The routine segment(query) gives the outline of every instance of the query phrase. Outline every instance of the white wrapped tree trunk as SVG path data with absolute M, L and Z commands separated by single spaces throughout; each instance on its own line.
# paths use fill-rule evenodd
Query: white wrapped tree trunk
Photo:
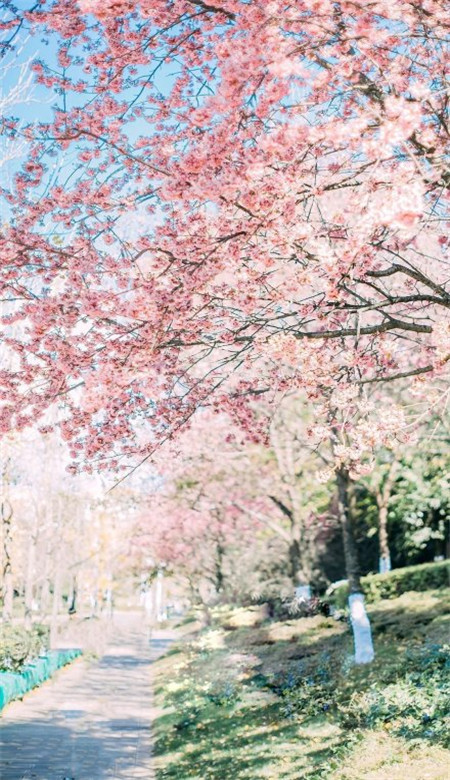
M 381 555 L 379 559 L 379 573 L 385 573 L 391 571 L 391 561 L 389 553 L 385 555 Z
M 164 601 L 163 588 L 163 581 L 164 575 L 162 570 L 160 569 L 157 574 L 155 586 L 155 602 L 156 620 L 159 622 L 165 621 L 166 617 L 163 601 Z
M 370 624 L 365 607 L 364 601 L 364 597 L 362 593 L 352 593 L 348 600 L 349 604 L 350 616 L 354 639 L 355 659 L 355 664 L 361 664 L 370 663 L 374 658 L 374 650 Z
M 350 481 L 348 471 L 344 468 L 337 470 L 338 499 L 339 513 L 342 527 L 347 578 L 350 593 L 348 601 L 349 605 L 351 625 L 353 630 L 355 655 L 354 659 L 356 664 L 363 664 L 371 662 L 374 658 L 374 651 L 369 620 L 364 603 L 364 598 L 361 587 L 358 556 L 353 531 L 353 527 L 349 507 L 349 491 Z
M 311 597 L 311 585 L 298 585 L 295 589 L 295 596 L 299 601 L 303 600 L 304 601 L 308 601 Z

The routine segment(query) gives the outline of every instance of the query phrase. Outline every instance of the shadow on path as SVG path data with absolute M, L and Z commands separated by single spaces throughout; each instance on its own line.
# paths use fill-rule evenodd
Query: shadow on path
M 114 643 L 99 662 L 90 664 L 84 661 L 75 663 L 39 689 L 26 696 L 22 702 L 15 702 L 6 709 L 0 731 L 0 780 L 152 780 L 154 776 L 151 766 L 151 698 L 150 677 L 151 663 L 167 649 L 171 640 L 166 632 L 159 636 L 157 631 L 149 642 L 137 625 L 135 616 L 122 619 Z
M 146 734 L 142 735 L 143 726 L 139 720 L 111 720 L 96 726 L 92 734 L 83 722 L 83 711 L 66 711 L 59 722 L 43 719 L 20 723 L 19 729 L 17 723 L 6 723 L 2 728 L 2 749 L 0 763 L 0 777 L 4 780 L 62 780 L 66 778 L 77 780 L 101 780 L 108 778 L 153 778 L 148 762 L 149 756 L 139 755 L 146 744 Z

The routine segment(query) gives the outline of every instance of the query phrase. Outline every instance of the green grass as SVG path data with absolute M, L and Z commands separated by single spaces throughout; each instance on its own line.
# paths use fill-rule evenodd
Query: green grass
M 348 625 L 318 616 L 279 623 L 264 622 L 258 612 L 219 610 L 216 623 L 210 629 L 188 633 L 171 653 L 156 664 L 158 717 L 155 722 L 157 779 L 235 780 L 241 778 L 284 780 L 351 780 L 393 778 L 447 780 L 450 752 L 446 748 L 448 729 L 444 716 L 449 707 L 450 648 L 444 644 L 449 634 L 449 596 L 443 590 L 405 594 L 397 599 L 378 603 L 370 609 L 378 657 L 369 667 L 356 667 L 351 663 L 352 643 Z

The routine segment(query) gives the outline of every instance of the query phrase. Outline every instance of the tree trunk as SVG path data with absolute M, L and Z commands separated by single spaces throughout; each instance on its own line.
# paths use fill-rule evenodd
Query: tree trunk
M 47 531 L 46 530 L 43 542 L 43 551 L 40 555 L 40 561 L 42 561 L 42 568 L 40 572 L 39 581 L 42 583 L 38 590 L 38 600 L 40 617 L 45 619 L 48 615 L 49 611 L 50 593 L 50 576 L 49 572 L 51 571 L 51 549 Z
M 61 593 L 61 587 L 62 581 L 61 572 L 57 564 L 53 582 L 53 597 L 50 630 L 50 647 L 53 648 L 57 639 L 58 631 L 58 618 L 60 609 Z
M 30 534 L 27 561 L 27 565 L 24 600 L 25 604 L 25 623 L 26 627 L 30 627 L 32 622 L 32 618 L 34 595 L 34 579 L 35 569 L 36 547 L 36 538 L 34 534 Z
M 354 537 L 351 517 L 349 509 L 349 492 L 350 480 L 347 469 L 341 467 L 337 472 L 338 500 L 339 519 L 342 527 L 346 570 L 349 589 L 349 608 L 354 640 L 355 656 L 355 663 L 360 664 L 372 662 L 374 656 L 374 651 L 369 620 L 365 608 L 360 579 L 360 573 L 358 557 Z
M 295 538 L 290 541 L 288 552 L 289 562 L 289 576 L 295 588 L 300 584 L 308 584 L 306 583 L 300 583 L 299 578 L 301 574 L 301 554 L 299 541 Z
M 223 561 L 225 551 L 223 546 L 221 542 L 218 541 L 216 550 L 215 569 L 215 589 L 218 596 L 222 593 L 224 584 Z
M 383 573 L 391 570 L 391 559 L 389 547 L 387 526 L 389 501 L 391 497 L 393 486 L 398 468 L 398 462 L 394 460 L 391 465 L 382 489 L 380 488 L 376 493 L 376 499 L 378 508 L 379 530 L 379 550 L 380 554 L 379 561 L 379 572 Z
M 39 613 L 43 618 L 47 617 L 48 613 L 50 597 L 50 583 L 49 579 L 47 575 L 45 575 L 44 579 L 39 592 Z
M 4 498 L 1 504 L 2 530 L 3 536 L 2 589 L 3 605 L 2 615 L 5 622 L 10 621 L 13 615 L 13 600 L 14 596 L 12 562 L 11 558 L 12 538 L 12 525 L 13 511 L 8 499 Z
M 388 539 L 387 527 L 388 511 L 388 505 L 382 505 L 379 510 L 379 547 L 380 551 L 379 564 L 379 572 L 384 573 L 391 570 L 391 560 Z
M 68 613 L 72 614 L 76 613 L 77 607 L 77 578 L 75 574 L 73 574 L 70 579 L 70 584 L 68 598 Z
M 212 619 L 211 612 L 207 604 L 203 602 L 202 605 L 202 617 L 201 624 L 203 628 L 207 628 L 211 625 L 212 621 Z
M 338 511 L 343 535 L 343 539 L 346 571 L 350 594 L 361 592 L 360 570 L 357 551 L 355 543 L 349 505 L 349 492 L 350 480 L 347 472 L 344 468 L 340 468 L 337 473 L 338 499 Z
M 159 623 L 165 619 L 165 615 L 163 605 L 163 597 L 164 599 L 163 589 L 164 575 L 161 569 L 158 572 L 155 583 L 155 605 L 156 619 Z

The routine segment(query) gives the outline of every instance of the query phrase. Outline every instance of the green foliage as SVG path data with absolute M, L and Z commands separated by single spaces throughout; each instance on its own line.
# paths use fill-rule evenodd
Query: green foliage
M 367 575 L 361 580 L 367 603 L 375 603 L 382 599 L 393 599 L 404 593 L 412 591 L 423 591 L 447 587 L 450 583 L 450 561 L 430 563 L 396 569 L 383 574 Z M 345 608 L 347 604 L 348 592 L 346 585 L 342 585 L 333 592 L 332 599 L 335 605 L 341 609 Z
M 268 677 L 265 684 L 278 695 L 282 697 L 283 703 L 282 711 L 285 717 L 290 719 L 297 718 L 300 713 L 302 717 L 311 718 L 316 718 L 331 710 L 336 691 L 336 679 L 332 669 L 334 662 L 326 652 L 314 659 L 314 666 L 300 662 L 295 670 L 281 671 Z
M 450 467 L 448 455 L 418 452 L 403 464 L 389 508 L 389 521 L 391 532 L 391 537 L 407 559 L 411 560 L 414 556 L 430 547 L 437 553 L 441 551 L 441 545 L 446 536 L 450 511 Z
M 36 658 L 49 647 L 49 627 L 41 624 L 35 624 L 29 629 L 22 627 L 7 624 L 1 627 L 0 638 L 0 671 L 19 671 L 28 662 Z
M 397 668 L 395 663 L 381 674 L 381 679 L 370 680 L 370 684 L 363 690 L 354 691 L 348 700 L 339 702 L 338 711 L 339 722 L 346 728 L 374 728 L 388 724 L 389 729 L 398 735 L 410 738 L 420 737 L 433 740 L 450 747 L 450 646 L 430 644 L 422 648 L 406 651 L 402 660 L 402 668 Z
M 228 682 L 223 685 L 216 686 L 212 685 L 209 691 L 206 692 L 206 696 L 211 702 L 217 706 L 228 706 L 235 703 L 239 698 L 239 692 L 237 687 L 232 682 Z
M 430 643 L 420 647 L 414 647 L 398 655 L 385 649 L 380 660 L 364 671 L 364 679 L 344 655 L 323 655 L 312 669 L 299 670 L 295 680 L 287 674 L 274 685 L 270 679 L 266 683 L 283 698 L 285 716 L 293 718 L 298 716 L 317 717 L 326 713 L 345 730 L 386 728 L 397 736 L 430 740 L 450 747 L 450 646 Z
M 430 561 L 434 556 L 443 554 L 449 531 L 450 507 L 450 461 L 447 453 L 426 452 L 419 448 L 411 452 L 406 451 L 401 459 L 394 463 L 395 475 L 388 501 L 388 534 L 392 562 L 396 568 Z M 377 568 L 379 555 L 378 534 L 378 523 L 379 511 L 375 495 L 382 491 L 391 471 L 393 454 L 383 450 L 378 453 L 372 473 L 355 484 L 354 527 L 362 571 L 367 572 Z

